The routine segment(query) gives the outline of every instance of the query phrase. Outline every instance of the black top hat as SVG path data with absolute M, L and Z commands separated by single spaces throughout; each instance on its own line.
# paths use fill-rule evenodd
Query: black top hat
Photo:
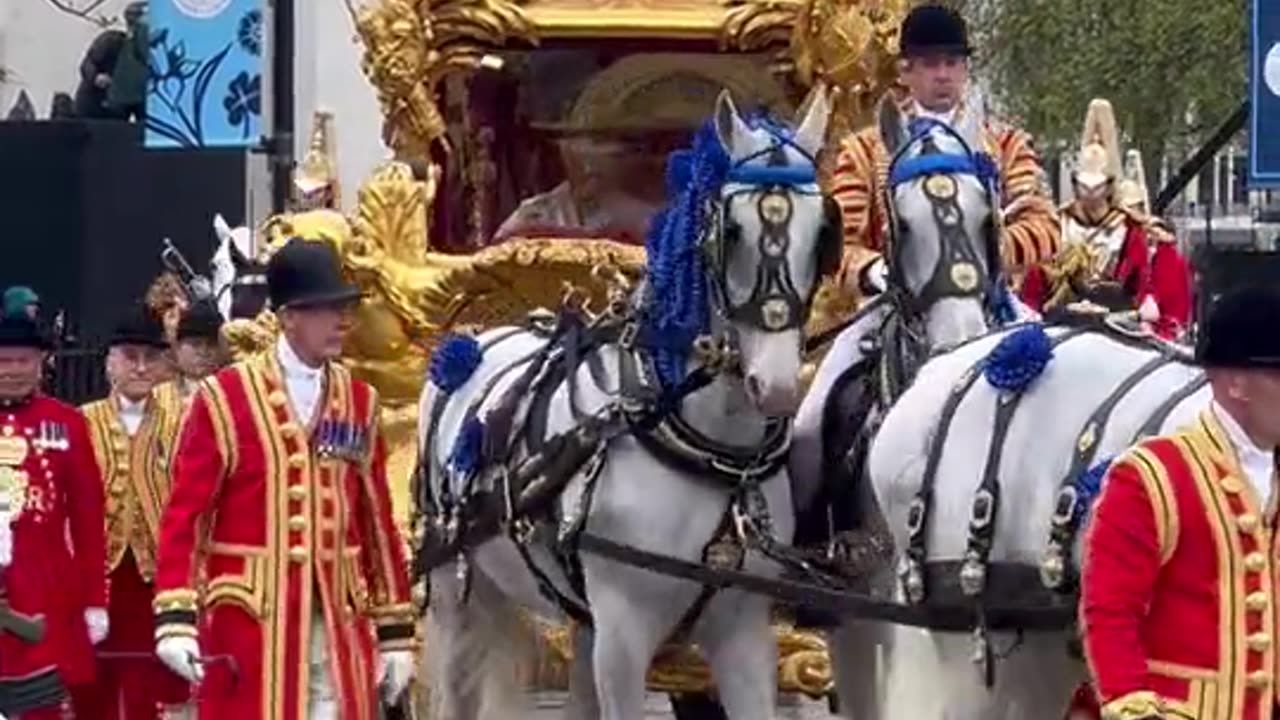
M 905 19 L 901 27 L 900 40 L 900 53 L 902 57 L 910 57 L 929 52 L 941 52 L 968 56 L 973 51 L 969 43 L 966 23 L 956 11 L 940 4 L 926 4 L 914 8 Z
M 43 350 L 52 350 L 52 344 L 47 334 L 43 332 L 38 323 L 23 312 L 4 314 L 0 319 L 0 347 L 11 348 L 22 347 L 37 348 Z
M 346 283 L 342 275 L 341 260 L 328 242 L 292 238 L 271 256 L 266 269 L 268 292 L 272 307 L 276 309 L 322 305 L 347 304 L 360 298 L 359 288 Z
M 1207 367 L 1248 368 L 1280 368 L 1280 290 L 1267 287 L 1254 286 L 1228 291 L 1212 304 L 1196 351 L 1200 364 Z
M 116 326 L 109 342 L 109 346 L 128 345 L 138 345 L 163 348 L 168 346 L 163 326 L 160 320 L 143 304 L 139 303 L 130 308 Z
M 205 339 L 215 341 L 219 340 L 223 319 L 216 307 L 210 301 L 200 301 L 191 306 L 183 316 L 177 328 L 176 339 L 180 341 L 186 339 Z

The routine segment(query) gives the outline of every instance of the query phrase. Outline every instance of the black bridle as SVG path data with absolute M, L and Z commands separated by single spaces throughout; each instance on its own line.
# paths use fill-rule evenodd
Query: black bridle
M 929 308 L 944 298 L 987 299 L 984 305 L 990 325 L 996 320 L 991 301 L 1003 279 L 998 227 L 998 180 L 993 162 L 983 153 L 975 152 L 955 129 L 943 122 L 926 119 L 913 121 L 911 137 L 897 149 L 891 161 L 884 205 L 888 214 L 889 236 L 886 259 L 889 280 L 887 294 L 908 331 L 921 343 L 927 345 L 921 325 Z M 913 291 L 907 281 L 902 255 L 906 247 L 894 201 L 894 193 L 900 185 L 923 178 L 923 193 L 930 203 L 939 239 L 939 257 L 930 277 L 918 291 Z M 968 234 L 956 176 L 976 177 L 982 184 L 991 213 L 984 252 L 980 254 Z M 937 147 L 931 134 L 934 129 L 942 130 L 960 143 L 963 153 L 943 153 Z M 905 154 L 916 145 L 924 145 L 923 152 L 910 158 Z
M 792 242 L 791 225 L 795 212 L 794 195 L 822 196 L 817 181 L 817 160 L 785 134 L 770 130 L 770 145 L 735 162 L 726 175 L 726 184 L 743 186 L 722 194 L 707 211 L 713 220 L 702 242 L 715 313 L 724 320 L 749 326 L 767 333 L 777 333 L 803 327 L 821 278 L 834 271 L 840 259 L 841 246 L 839 209 L 829 197 L 824 196 L 824 219 L 820 228 L 814 277 L 804 292 L 797 287 L 789 257 Z M 736 302 L 730 297 L 727 275 L 729 254 L 742 240 L 742 227 L 729 216 L 733 200 L 743 195 L 754 196 L 754 204 L 761 230 L 757 243 L 760 257 L 750 294 L 744 302 Z M 804 161 L 792 165 L 786 148 L 794 149 Z M 763 158 L 764 164 L 754 163 Z

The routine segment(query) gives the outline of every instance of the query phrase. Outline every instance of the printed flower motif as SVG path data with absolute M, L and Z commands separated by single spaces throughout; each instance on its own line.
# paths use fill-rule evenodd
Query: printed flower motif
M 229 84 L 223 102 L 228 123 L 232 126 L 242 126 L 245 138 L 249 135 L 252 117 L 261 115 L 261 75 L 250 76 L 247 72 L 240 72 Z
M 260 56 L 262 48 L 262 31 L 263 21 L 261 12 L 257 8 L 247 12 L 240 20 L 238 25 L 237 40 L 241 48 L 253 56 Z

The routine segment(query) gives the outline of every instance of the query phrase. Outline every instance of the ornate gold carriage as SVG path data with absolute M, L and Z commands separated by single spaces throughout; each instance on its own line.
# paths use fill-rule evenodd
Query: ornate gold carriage
M 432 344 L 447 330 L 516 321 L 534 307 L 556 305 L 569 284 L 593 300 L 643 270 L 643 220 L 663 202 L 666 151 L 683 145 L 711 110 L 721 88 L 731 89 L 740 107 L 755 107 L 787 117 L 804 92 L 820 81 L 834 92 L 833 136 L 860 125 L 893 81 L 897 28 L 908 0 L 631 0 L 370 0 L 350 7 L 364 49 L 363 68 L 378 94 L 385 120 L 382 138 L 398 159 L 379 168 L 359 191 L 351 215 L 312 206 L 319 180 L 330 182 L 330 200 L 338 195 L 322 129 L 303 165 L 299 212 L 269 219 L 260 232 L 265 253 L 286 237 L 299 236 L 335 243 L 351 276 L 367 293 L 346 353 L 354 372 L 380 388 L 393 455 L 390 465 L 399 516 L 410 517 L 409 479 L 416 456 L 416 405 Z M 820 697 L 830 690 L 832 678 L 823 639 L 778 626 L 781 689 Z M 690 647 L 664 650 L 649 676 L 652 689 L 674 692 L 710 691 L 710 675 Z M 568 629 L 540 626 L 545 658 L 534 674 L 538 685 L 560 685 L 569 648 Z M 236 322 L 227 331 L 241 353 L 261 350 L 275 333 L 269 314 L 254 322 Z M 823 294 L 814 317 L 819 327 L 844 313 Z

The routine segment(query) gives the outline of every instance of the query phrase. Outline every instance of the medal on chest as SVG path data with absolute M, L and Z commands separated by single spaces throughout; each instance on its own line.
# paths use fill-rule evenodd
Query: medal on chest
M 24 467 L 30 448 L 26 437 L 16 431 L 11 424 L 0 429 L 0 512 L 7 512 L 15 519 L 25 507 L 29 482 L 28 475 Z

